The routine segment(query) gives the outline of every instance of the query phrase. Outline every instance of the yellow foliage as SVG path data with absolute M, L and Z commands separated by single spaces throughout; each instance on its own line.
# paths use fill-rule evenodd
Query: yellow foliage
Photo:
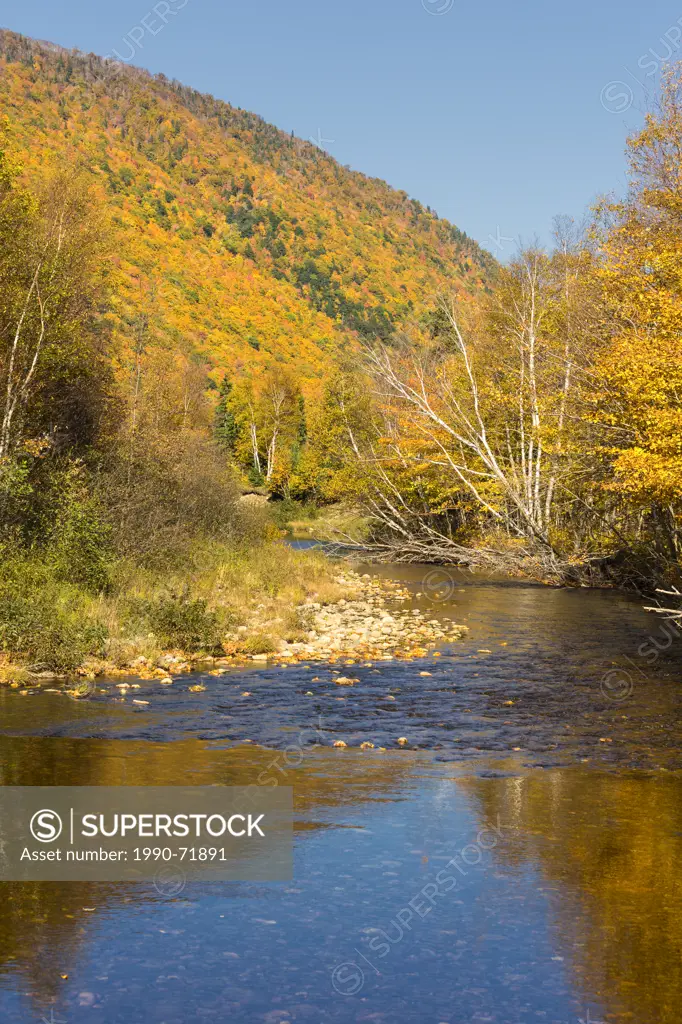
M 55 158 L 82 165 L 90 174 L 113 223 L 116 257 L 108 271 L 115 298 L 116 328 L 122 360 L 128 357 L 142 298 L 146 296 L 149 337 L 156 343 L 188 346 L 209 360 L 215 381 L 284 363 L 294 367 L 307 394 L 319 392 L 326 366 L 341 348 L 356 349 L 358 336 L 385 336 L 423 299 L 446 285 L 465 295 L 480 290 L 494 261 L 461 232 L 382 182 L 347 170 L 314 146 L 291 138 L 253 115 L 143 71 L 121 66 L 108 75 L 98 58 L 46 47 L 6 31 L 0 31 L 0 104 L 12 128 L 15 146 L 25 157 L 26 175 L 42 174 Z
M 673 503 L 682 497 L 682 282 L 682 166 L 679 155 L 682 138 L 682 72 L 675 67 L 666 74 L 659 111 L 648 115 L 643 129 L 629 141 L 633 186 L 627 201 L 608 207 L 611 222 L 603 240 L 599 273 L 607 306 L 616 324 L 616 335 L 600 362 L 606 405 L 601 417 L 614 429 L 615 486 L 644 505 Z

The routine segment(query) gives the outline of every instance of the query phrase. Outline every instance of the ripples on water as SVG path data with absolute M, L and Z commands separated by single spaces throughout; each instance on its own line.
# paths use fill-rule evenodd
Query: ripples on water
M 143 683 L 147 707 L 113 703 L 114 690 L 81 704 L 51 693 L 28 697 L 1 690 L 0 766 L 3 784 L 248 784 L 264 771 L 295 788 L 297 827 L 295 881 L 271 886 L 196 884 L 171 901 L 142 886 L 5 884 L 0 937 L 0 1009 L 8 1022 L 48 1020 L 181 1024 L 197 1020 L 274 1021 L 499 1022 L 631 1022 L 677 1024 L 682 993 L 680 715 L 680 652 L 675 643 L 660 652 L 647 638 L 667 643 L 658 623 L 629 598 L 609 593 L 554 590 L 462 575 L 453 578 L 447 603 L 415 597 L 415 605 L 471 627 L 468 638 L 420 662 L 382 662 L 352 669 L 361 682 L 342 691 L 321 666 L 255 669 L 202 679 L 207 691 L 192 695 L 182 679 L 169 688 Z M 429 905 L 419 893 L 467 846 L 471 865 L 459 860 L 458 886 Z M 423 587 L 424 569 L 374 570 L 405 579 L 415 593 Z M 503 833 L 492 849 L 476 848 L 477 835 L 498 821 Z M 352 750 L 366 740 L 388 752 Z M 397 737 L 408 736 L 410 749 L 396 749 Z M 352 749 L 332 750 L 339 737 Z

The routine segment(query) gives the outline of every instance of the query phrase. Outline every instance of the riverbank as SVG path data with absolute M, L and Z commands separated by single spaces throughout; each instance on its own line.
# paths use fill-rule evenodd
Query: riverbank
M 192 672 L 200 666 L 217 672 L 249 662 L 346 661 L 422 658 L 435 645 L 460 638 L 467 629 L 451 622 L 429 619 L 420 611 L 399 608 L 411 595 L 398 581 L 374 578 L 334 563 L 317 550 L 297 551 L 282 543 L 272 543 L 255 548 L 206 552 L 204 566 L 198 551 L 193 573 L 160 579 L 135 569 L 121 579 L 116 593 L 93 597 L 77 589 L 60 587 L 46 577 L 47 594 L 15 587 L 14 621 L 6 605 L 3 623 L 6 650 L 0 656 L 0 682 L 16 689 L 35 687 L 66 679 L 79 680 L 70 692 L 75 697 L 89 695 L 92 680 L 102 677 L 134 677 L 172 683 L 173 677 Z M 7 649 L 7 641 L 14 636 L 15 647 Z
M 231 655 L 251 656 L 274 653 L 282 642 L 301 639 L 301 628 L 297 609 L 308 601 L 333 602 L 345 598 L 346 592 L 335 582 L 332 564 L 318 551 L 296 551 L 277 540 L 248 545 L 195 544 L 172 569 L 156 570 L 125 561 L 117 563 L 110 587 L 99 594 L 59 578 L 47 560 L 24 558 L 5 561 L 0 570 L 0 682 L 11 686 L 36 685 L 59 678 L 94 677 L 105 674 L 167 675 L 183 671 L 209 658 Z

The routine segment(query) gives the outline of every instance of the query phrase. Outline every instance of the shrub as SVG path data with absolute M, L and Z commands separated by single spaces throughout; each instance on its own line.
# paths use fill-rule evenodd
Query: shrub
M 0 650 L 44 665 L 53 671 L 66 672 L 74 670 L 86 657 L 101 654 L 106 640 L 107 632 L 105 625 L 90 617 L 83 595 L 73 588 L 57 582 L 47 569 L 26 559 L 3 563 L 0 581 Z
M 0 662 L 0 685 L 15 684 L 21 685 L 26 684 L 30 681 L 30 676 L 28 670 L 23 666 L 17 665 L 2 659 Z
M 290 643 L 305 642 L 308 632 L 314 627 L 315 611 L 310 607 L 302 606 L 294 609 L 289 612 L 285 619 L 285 628 L 283 634 L 283 639 Z
M 280 529 L 286 529 L 289 525 L 291 521 L 303 518 L 305 514 L 303 505 L 290 497 L 286 497 L 278 501 L 271 502 L 268 510 L 273 520 Z
M 247 638 L 239 645 L 241 653 L 254 655 L 274 653 L 277 648 L 273 638 L 267 634 L 262 633 L 258 633 Z
M 169 595 L 154 599 L 133 598 L 129 603 L 129 623 L 138 626 L 143 623 L 149 627 L 162 647 L 179 649 L 192 653 L 203 651 L 207 653 L 219 652 L 221 648 L 221 638 L 224 631 L 221 627 L 220 617 L 217 612 L 209 610 L 206 601 L 202 599 L 190 599 L 185 595 Z
M 79 584 L 94 592 L 98 592 L 109 589 L 111 568 L 113 560 L 110 544 L 111 531 L 104 519 L 99 504 L 96 499 L 81 495 L 68 501 L 58 519 L 48 554 L 52 561 L 56 574 L 60 579 Z
M 253 524 L 246 523 L 239 501 L 240 490 L 233 471 L 218 446 L 209 441 L 198 431 L 157 434 L 149 429 L 136 436 L 132 460 L 128 462 L 122 449 L 98 482 L 102 505 L 116 508 L 113 542 L 118 554 L 160 571 L 173 571 L 197 538 L 209 538 L 226 542 L 239 538 L 244 528 L 249 536 Z

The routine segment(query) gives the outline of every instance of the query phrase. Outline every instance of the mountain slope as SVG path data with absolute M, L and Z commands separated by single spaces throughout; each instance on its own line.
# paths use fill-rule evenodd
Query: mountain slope
M 443 288 L 470 295 L 483 288 L 495 264 L 491 256 L 456 228 L 383 182 L 349 170 L 313 145 L 287 135 L 256 116 L 158 76 L 0 30 L 0 104 L 11 125 L 11 140 L 24 156 L 28 171 L 57 155 L 87 165 L 111 215 L 116 238 L 117 315 L 122 337 L 133 337 L 141 309 L 155 339 L 202 353 L 216 371 L 286 362 L 311 382 L 320 375 L 332 352 L 365 339 L 389 337 L 397 326 Z

